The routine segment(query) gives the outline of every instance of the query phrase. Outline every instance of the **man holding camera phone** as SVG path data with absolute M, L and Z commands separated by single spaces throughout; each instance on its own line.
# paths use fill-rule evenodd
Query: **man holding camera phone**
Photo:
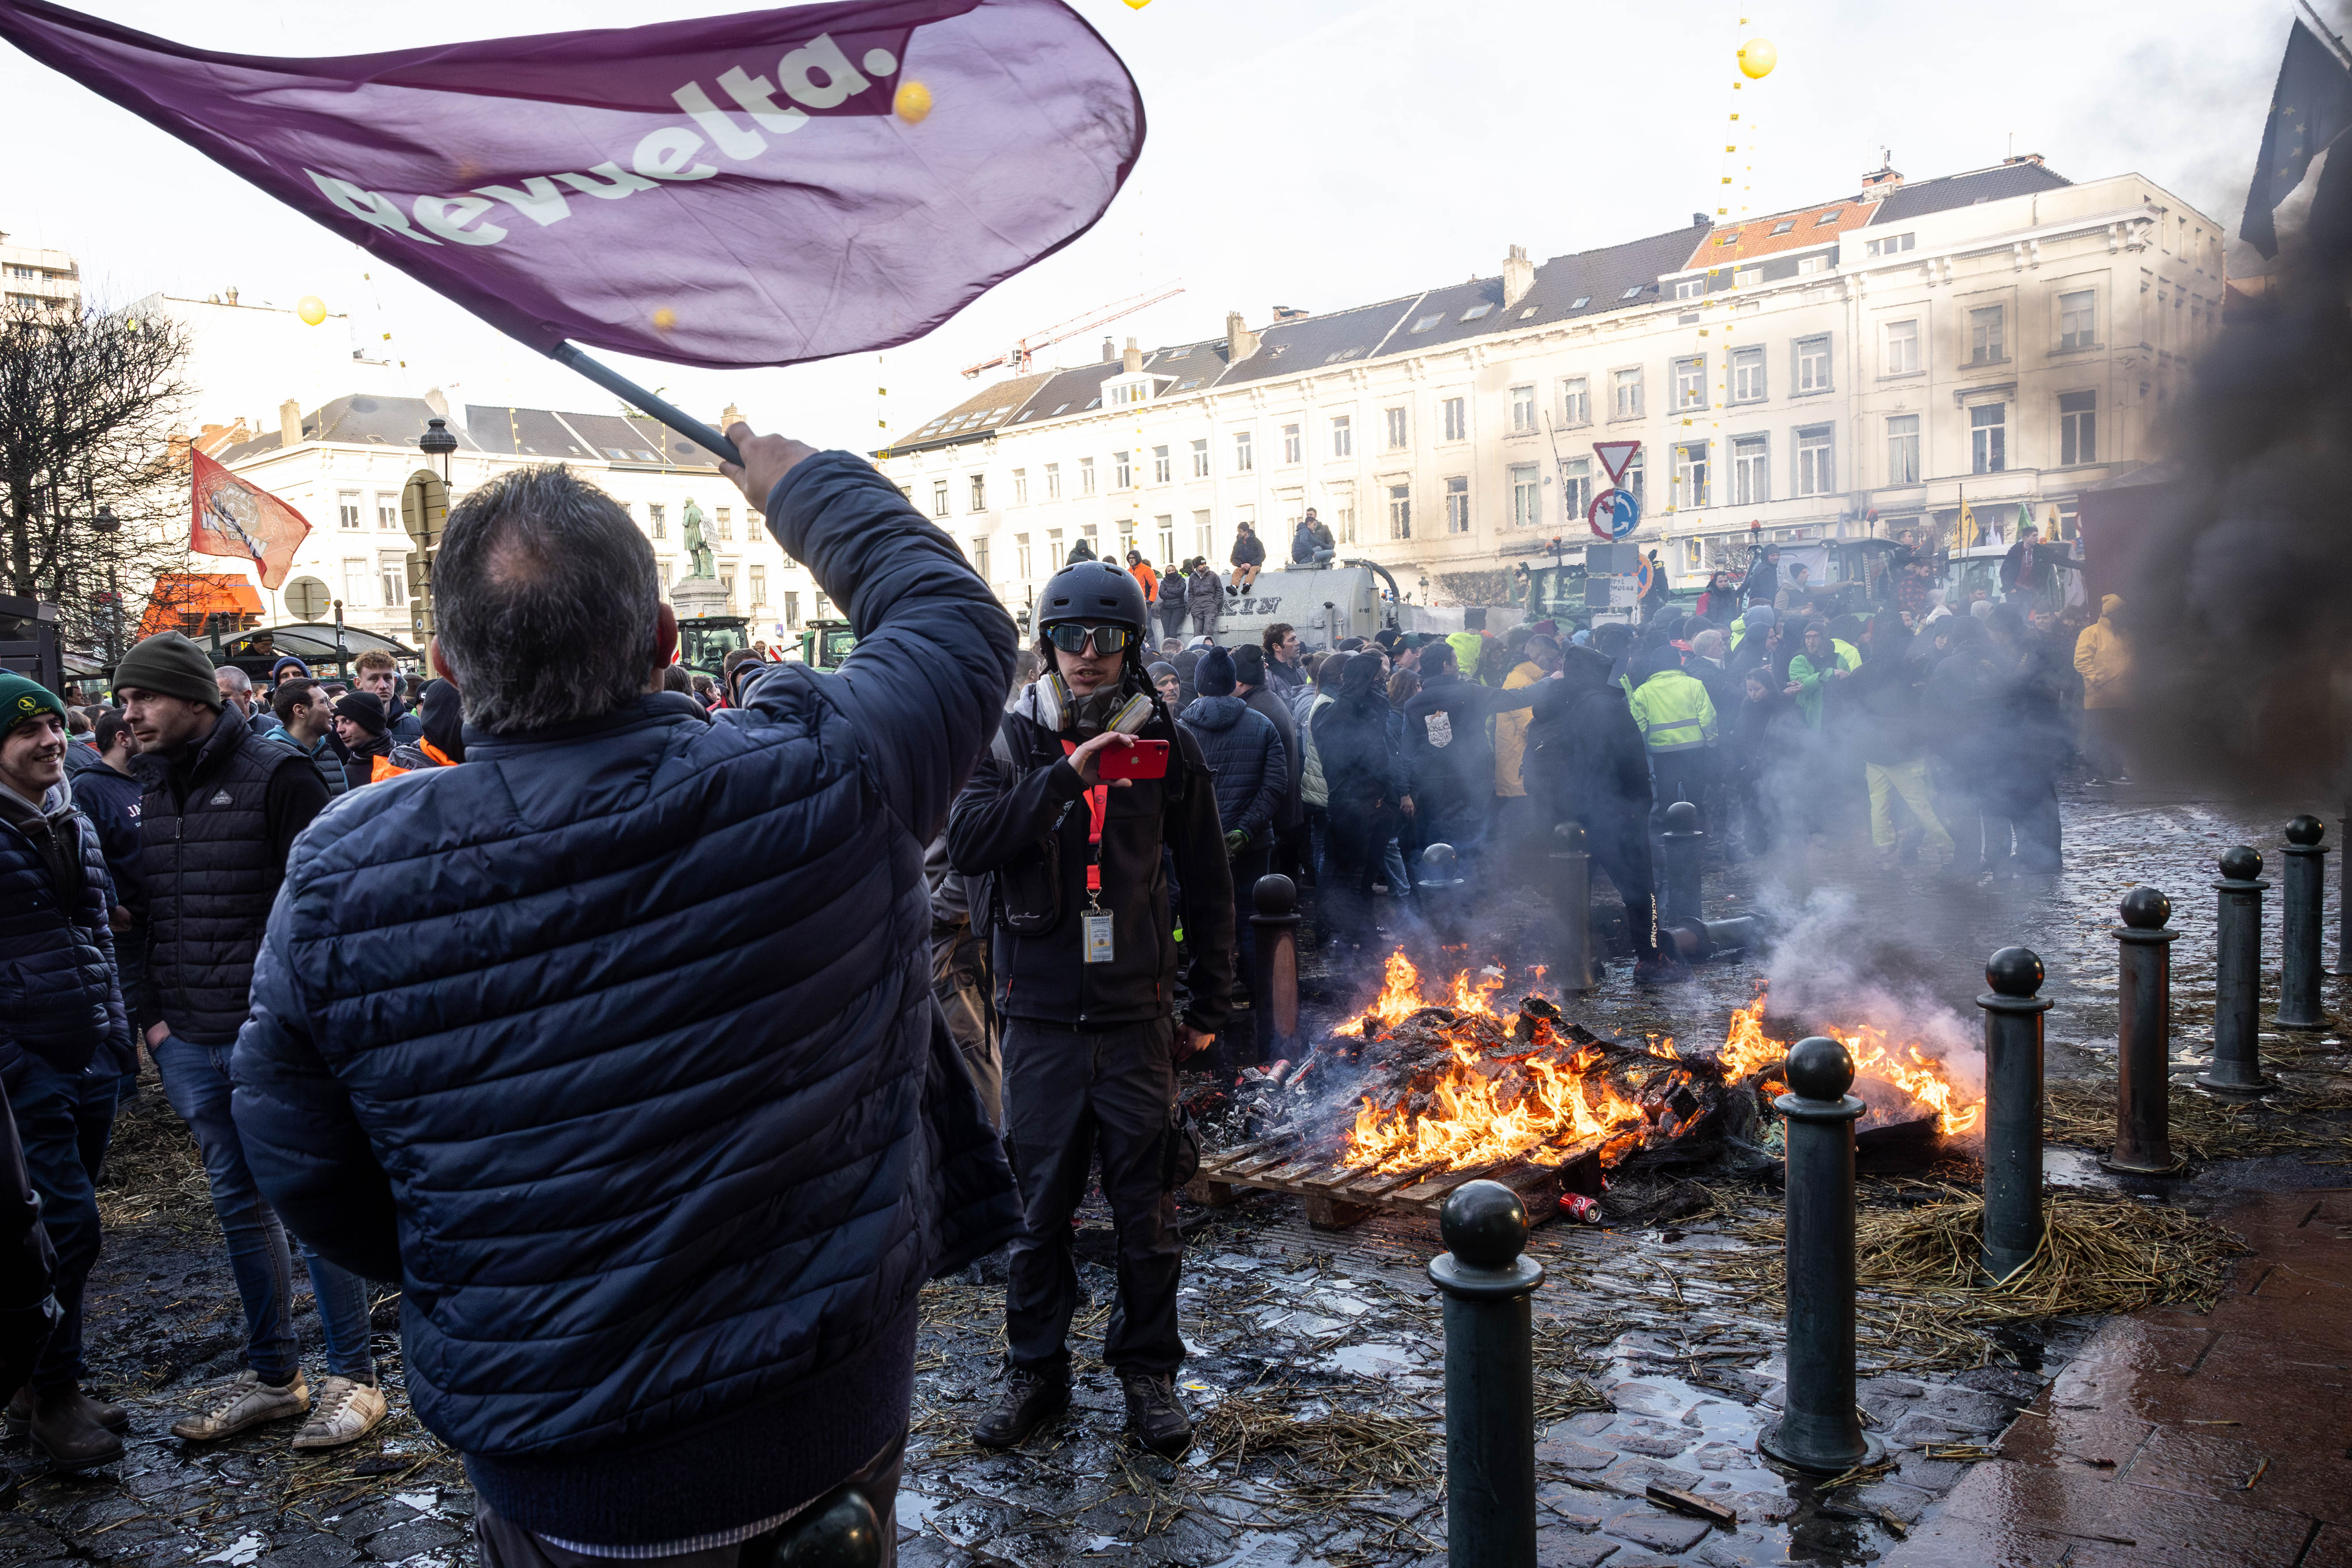
M 1103 1348 L 1125 1391 L 1128 1429 L 1149 1449 L 1174 1458 L 1190 1444 L 1191 1424 L 1172 1384 L 1184 1352 L 1176 1317 L 1181 1252 L 1172 1194 L 1197 1159 L 1197 1143 L 1176 1116 L 1176 1065 L 1211 1044 L 1229 1016 L 1234 946 L 1234 899 L 1213 790 L 1195 741 L 1177 726 L 1145 673 L 1146 603 L 1134 577 L 1103 562 L 1069 564 L 1046 585 L 1039 616 L 1042 677 L 1022 691 L 950 815 L 949 852 L 955 869 L 976 879 L 972 919 L 991 930 L 1003 1040 L 1005 1140 L 1025 1209 L 1023 1233 L 1012 1245 L 1007 1307 L 1009 1364 L 1003 1394 L 972 1435 L 989 1447 L 1012 1447 L 1067 1407 L 1071 1388 L 1066 1334 L 1077 1300 L 1071 1225 L 1097 1152 L 1118 1231 L 1118 1295 Z M 1178 958 L 1165 864 L 1172 858 L 1191 960 L 1184 1017 L 1174 1016 Z

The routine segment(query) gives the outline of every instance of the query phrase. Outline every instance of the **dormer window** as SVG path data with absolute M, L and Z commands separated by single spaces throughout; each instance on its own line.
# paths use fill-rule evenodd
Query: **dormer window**
M 1493 307 L 1491 303 L 1480 303 L 1470 308 L 1464 312 L 1459 320 L 1465 322 L 1479 320 L 1491 312 Z

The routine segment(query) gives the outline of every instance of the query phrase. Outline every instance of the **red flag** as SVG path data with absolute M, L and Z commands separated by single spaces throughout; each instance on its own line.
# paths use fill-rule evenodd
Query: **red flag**
M 299 512 L 276 497 L 246 482 L 201 452 L 194 452 L 191 551 L 194 553 L 247 561 L 258 570 L 262 587 L 275 591 L 285 581 L 296 552 L 311 527 Z

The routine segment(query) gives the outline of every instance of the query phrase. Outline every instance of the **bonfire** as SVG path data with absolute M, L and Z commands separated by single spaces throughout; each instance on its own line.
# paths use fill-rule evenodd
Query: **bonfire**
M 1848 1049 L 1857 1077 L 1854 1091 L 1871 1107 L 1859 1130 L 1935 1115 L 1938 1135 L 1948 1140 L 1974 1132 L 1981 1117 L 1982 1102 L 1949 1079 L 1942 1063 L 1927 1053 L 1918 1040 L 1895 1041 L 1880 1026 L 1815 1023 L 1807 1032 L 1838 1039 Z M 1758 981 L 1754 1002 L 1731 1015 L 1719 1060 L 1727 1081 L 1779 1084 L 1780 1068 L 1793 1041 L 1776 1039 L 1769 1032 L 1766 1016 L 1769 999 L 1767 982 Z

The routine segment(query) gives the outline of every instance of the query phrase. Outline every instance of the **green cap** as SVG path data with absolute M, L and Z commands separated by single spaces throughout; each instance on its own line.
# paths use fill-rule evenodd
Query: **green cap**
M 68 710 L 61 698 L 31 679 L 13 673 L 0 673 L 0 737 L 12 732 L 16 728 L 46 713 L 54 715 L 62 722 L 67 719 Z

